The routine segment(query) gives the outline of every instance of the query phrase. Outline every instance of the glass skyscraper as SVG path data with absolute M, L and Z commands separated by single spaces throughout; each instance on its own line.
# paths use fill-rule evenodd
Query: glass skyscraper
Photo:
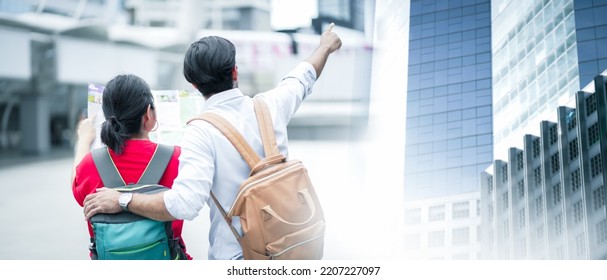
M 607 70 L 607 1 L 587 0 L 541 0 L 527 1 L 493 0 L 492 5 L 494 124 L 495 163 L 484 174 L 481 202 L 483 257 L 505 259 L 607 259 L 607 220 L 605 216 L 604 164 L 605 152 L 605 76 L 597 76 Z
M 412 0 L 411 4 L 407 106 L 404 192 L 405 200 L 417 200 L 479 191 L 479 174 L 491 164 L 493 152 L 492 148 L 491 31 L 491 4 L 489 0 Z
M 493 13 L 492 17 L 493 57 L 494 130 L 495 158 L 506 160 L 508 147 L 522 147 L 523 134 L 539 134 L 539 123 L 543 120 L 556 121 L 554 113 L 558 105 L 562 105 L 571 99 L 577 91 L 592 81 L 593 78 L 607 68 L 607 1 L 577 0 L 542 0 L 526 1 L 492 0 Z

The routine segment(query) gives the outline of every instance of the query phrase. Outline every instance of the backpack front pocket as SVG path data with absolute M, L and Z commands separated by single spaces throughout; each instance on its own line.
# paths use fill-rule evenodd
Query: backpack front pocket
M 168 249 L 168 245 L 166 239 L 159 240 L 148 244 L 143 244 L 136 246 L 118 249 L 107 251 L 108 258 L 116 260 L 152 260 L 156 259 L 161 260 L 170 258 L 170 253 Z
M 325 225 L 324 221 L 320 221 L 312 225 L 296 232 L 286 235 L 279 239 L 266 245 L 266 251 L 270 258 L 279 260 L 290 259 L 302 260 L 311 259 L 321 259 L 323 254 L 324 241 Z
M 111 260 L 125 260 L 129 259 L 136 260 L 166 260 L 170 259 L 170 253 L 168 241 L 164 224 L 161 222 L 146 219 L 127 223 L 98 223 L 94 224 L 95 235 L 97 242 L 97 252 L 100 260 L 106 259 Z

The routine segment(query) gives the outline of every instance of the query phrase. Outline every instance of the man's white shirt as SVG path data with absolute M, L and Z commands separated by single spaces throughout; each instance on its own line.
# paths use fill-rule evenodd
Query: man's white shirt
M 177 219 L 190 220 L 195 218 L 206 202 L 210 206 L 209 259 L 242 259 L 242 249 L 210 196 L 211 189 L 226 213 L 230 208 L 239 190 L 241 183 L 248 178 L 250 168 L 226 137 L 212 125 L 202 120 L 195 120 L 185 128 L 181 144 L 181 155 L 179 159 L 179 173 L 173 184 L 172 189 L 164 193 L 164 203 L 170 214 Z M 306 62 L 302 62 L 278 83 L 277 88 L 258 94 L 266 102 L 270 110 L 280 152 L 288 157 L 287 125 L 305 98 L 310 94 L 316 78 L 316 72 L 312 65 Z M 205 102 L 203 110 L 218 114 L 232 124 L 260 157 L 264 157 L 263 147 L 251 97 L 245 95 L 236 88 L 213 95 Z M 242 233 L 239 219 L 234 217 L 232 223 L 242 237 Z

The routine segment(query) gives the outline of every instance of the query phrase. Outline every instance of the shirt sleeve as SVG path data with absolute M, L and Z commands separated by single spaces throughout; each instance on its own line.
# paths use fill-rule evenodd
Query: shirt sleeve
M 73 195 L 77 203 L 81 206 L 83 206 L 83 203 L 86 196 L 94 191 L 94 190 L 103 186 L 100 176 L 99 176 L 95 166 L 90 151 L 79 163 L 76 168 L 74 179 L 72 183 L 72 189 Z
M 202 208 L 209 197 L 214 175 L 214 153 L 211 147 L 212 140 L 210 136 L 201 126 L 204 125 L 203 121 L 196 121 L 186 127 L 182 138 L 181 147 L 181 154 L 179 158 L 179 173 L 175 179 L 171 190 L 164 192 L 164 203 L 168 211 L 174 218 L 182 220 L 190 220 L 194 219 Z
M 312 88 L 316 80 L 316 73 L 314 68 L 309 62 L 301 62 L 278 83 L 277 87 L 269 91 L 260 94 L 265 100 L 271 103 L 274 103 L 285 123 L 288 123 L 299 107 L 302 101 L 312 92 Z

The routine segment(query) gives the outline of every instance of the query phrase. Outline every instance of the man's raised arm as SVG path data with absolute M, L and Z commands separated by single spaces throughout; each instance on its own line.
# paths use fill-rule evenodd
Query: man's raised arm
M 318 79 L 327 61 L 329 55 L 334 52 L 341 47 L 342 43 L 338 35 L 332 31 L 335 23 L 331 23 L 327 30 L 321 35 L 319 46 L 317 48 L 309 58 L 305 60 L 305 61 L 310 63 L 314 68 L 316 72 L 316 78 Z

